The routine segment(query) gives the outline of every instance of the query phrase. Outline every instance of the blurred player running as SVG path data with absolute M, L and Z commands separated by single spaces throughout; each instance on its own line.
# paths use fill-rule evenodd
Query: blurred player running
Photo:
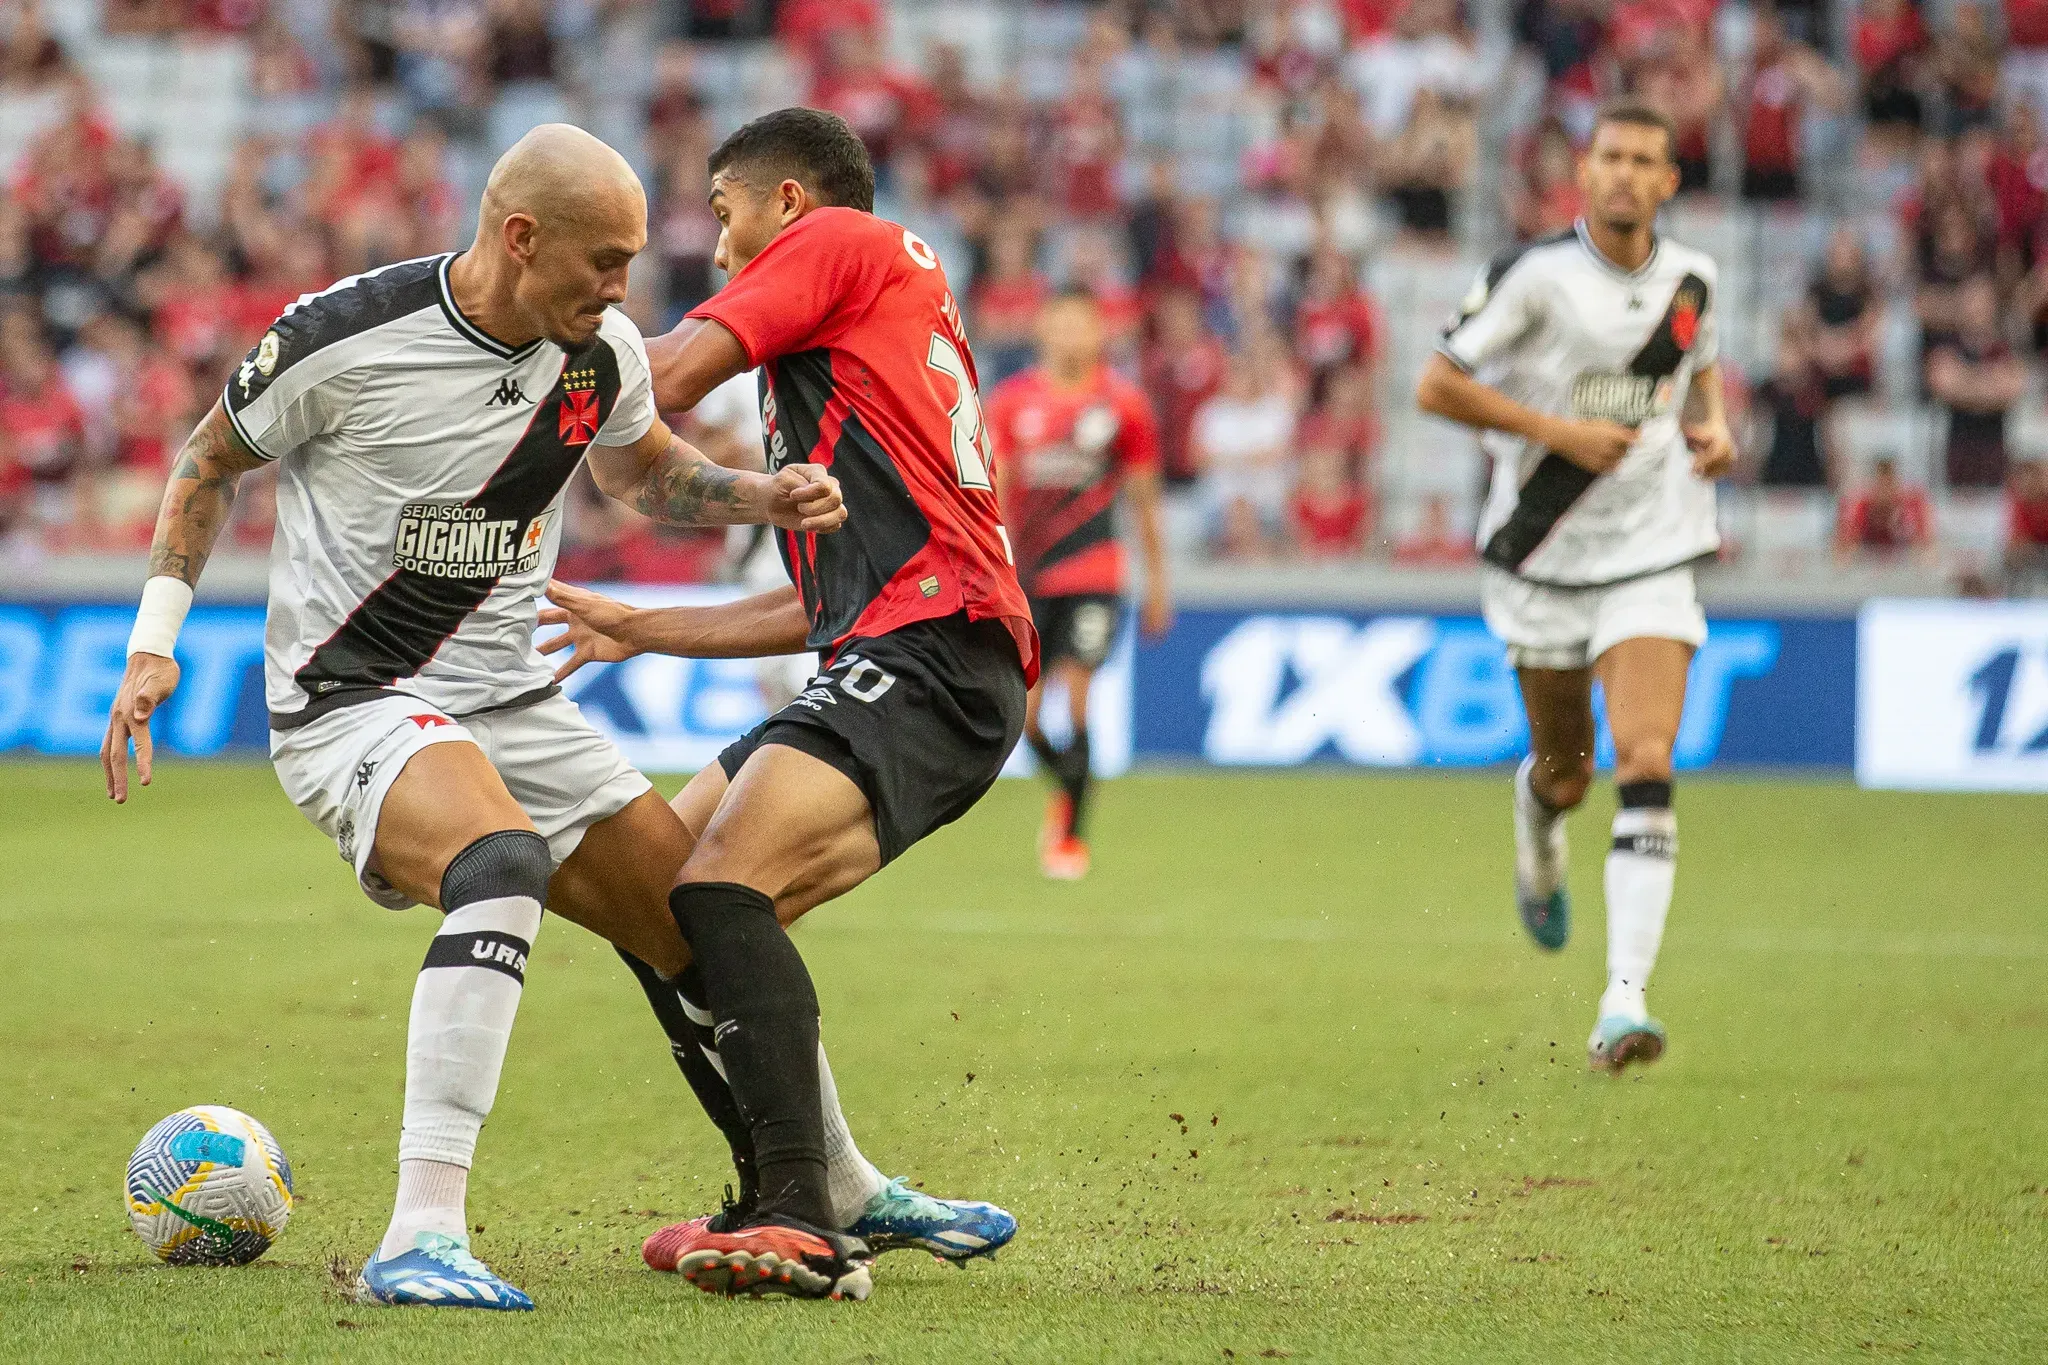
M 1000 384 L 986 406 L 998 486 L 1024 586 L 1040 633 L 1047 679 L 1059 682 L 1066 692 L 1071 739 L 1064 750 L 1053 745 L 1039 724 L 1044 682 L 1032 691 L 1024 734 L 1057 787 L 1039 841 L 1040 866 L 1048 877 L 1071 881 L 1087 874 L 1090 854 L 1082 833 L 1091 774 L 1087 706 L 1090 683 L 1114 644 L 1121 622 L 1127 575 L 1114 512 L 1120 492 L 1128 492 L 1146 572 L 1141 627 L 1153 639 L 1170 629 L 1172 612 L 1161 536 L 1158 431 L 1149 403 L 1138 388 L 1106 367 L 1100 307 L 1089 293 L 1074 290 L 1051 299 L 1039 317 L 1040 364 Z
M 836 485 L 815 466 L 741 475 L 712 466 L 656 420 L 642 338 L 614 305 L 626 295 L 628 264 L 645 242 L 645 201 L 629 167 L 598 140 L 554 124 L 532 131 L 493 168 L 470 250 L 392 265 L 303 298 L 274 323 L 185 447 L 165 493 L 144 600 L 102 753 L 110 797 L 126 801 L 131 740 L 143 783 L 152 777 L 149 720 L 178 684 L 175 637 L 242 473 L 276 460 L 281 481 L 265 663 L 274 761 L 285 792 L 337 846 L 369 896 L 389 908 L 435 904 L 445 915 L 417 980 L 410 1016 L 397 1202 L 383 1241 L 362 1269 L 357 1292 L 375 1302 L 507 1310 L 533 1304 L 469 1252 L 467 1175 L 497 1084 L 543 904 L 603 935 L 670 980 L 688 959 L 664 900 L 690 843 L 678 816 L 562 696 L 531 644 L 536 599 L 557 553 L 561 489 L 586 455 L 608 490 L 667 522 L 707 524 L 760 520 L 822 533 L 844 520 Z M 834 1109 L 838 1164 L 854 1179 L 882 1183 L 852 1146 Z
M 1707 632 L 1691 568 L 1719 547 L 1712 481 L 1729 470 L 1734 451 L 1723 412 L 1713 308 L 1717 273 L 1711 258 L 1655 235 L 1656 212 L 1677 190 L 1673 128 L 1663 116 L 1637 105 L 1604 111 L 1579 172 L 1588 215 L 1570 232 L 1503 253 L 1481 275 L 1422 376 L 1417 399 L 1423 409 L 1482 430 L 1495 474 L 1480 528 L 1483 613 L 1517 669 L 1530 726 L 1532 753 L 1515 775 L 1516 887 L 1521 920 L 1541 947 L 1561 949 L 1570 931 L 1564 815 L 1582 801 L 1593 776 L 1595 737 L 1590 685 L 1599 679 L 1615 744 L 1619 805 L 1605 868 L 1609 975 L 1587 1051 L 1592 1067 L 1614 1071 L 1662 1055 L 1666 1030 L 1647 1013 L 1646 990 L 1673 893 L 1676 851 L 1672 759 L 1691 657 Z
M 728 379 L 758 366 L 770 467 L 810 459 L 832 471 L 847 499 L 849 526 L 838 536 L 778 535 L 793 585 L 725 606 L 639 611 L 563 585 L 549 589 L 570 629 L 547 646 L 575 650 L 562 670 L 650 651 L 701 657 L 758 657 L 817 649 L 824 666 L 804 692 L 695 775 L 674 805 L 698 840 L 669 901 L 702 974 L 708 1040 L 746 1122 L 755 1192 L 732 1209 L 658 1232 L 645 1252 L 710 1291 L 827 1294 L 868 1255 L 861 1241 L 832 1231 L 817 1057 L 818 1003 L 811 977 L 783 926 L 872 876 L 926 834 L 964 814 L 992 783 L 1022 731 L 1028 688 L 1037 676 L 1037 638 L 1012 565 L 991 484 L 973 363 L 944 273 L 930 248 L 908 230 L 873 216 L 873 169 L 858 136 L 836 115 L 786 108 L 744 125 L 711 155 L 711 207 L 722 225 L 716 259 L 731 281 L 671 334 L 650 343 L 656 398 L 665 411 L 691 408 Z

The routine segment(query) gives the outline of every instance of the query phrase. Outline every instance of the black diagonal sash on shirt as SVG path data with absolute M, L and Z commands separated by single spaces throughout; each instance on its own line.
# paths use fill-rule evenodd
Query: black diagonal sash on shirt
M 1519 491 L 1517 501 L 1506 522 L 1488 539 L 1481 556 L 1488 562 L 1513 572 L 1526 562 L 1598 476 L 1554 451 L 1546 452 Z M 1688 272 L 1679 283 L 1662 318 L 1626 369 L 1632 375 L 1665 378 L 1675 373 L 1690 349 L 1707 308 L 1707 286 L 1698 276 Z
M 498 585 L 501 576 L 439 577 L 398 566 L 378 587 L 369 593 L 294 675 L 294 681 L 312 700 L 348 689 L 378 688 L 418 673 Z M 617 401 L 620 379 L 615 352 L 600 338 L 564 360 L 563 369 L 544 400 L 537 404 L 526 431 L 477 494 L 460 505 L 483 510 L 484 519 L 528 524 L 554 501 Z M 565 412 L 565 380 L 575 377 L 572 409 Z M 596 412 L 587 408 L 594 393 Z

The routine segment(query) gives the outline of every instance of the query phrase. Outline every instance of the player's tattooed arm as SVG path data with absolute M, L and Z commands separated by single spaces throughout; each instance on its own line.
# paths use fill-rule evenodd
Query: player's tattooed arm
M 164 493 L 150 553 L 149 574 L 175 577 L 195 587 L 213 547 L 230 514 L 240 476 L 266 463 L 239 438 L 218 399 L 182 447 Z
M 634 446 L 591 446 L 588 458 L 592 474 L 601 491 L 652 518 L 671 525 L 696 526 L 763 523 L 811 533 L 837 530 L 847 517 L 838 483 L 821 466 L 793 463 L 770 475 L 723 468 L 673 434 L 658 421 Z

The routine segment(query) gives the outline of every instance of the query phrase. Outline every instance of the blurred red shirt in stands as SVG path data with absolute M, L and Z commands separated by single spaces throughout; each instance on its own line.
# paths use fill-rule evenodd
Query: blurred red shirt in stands
M 1031 239 L 1027 229 L 1013 225 L 998 230 L 990 245 L 990 269 L 976 279 L 971 296 L 977 346 L 1000 347 L 1030 344 L 1038 315 L 1049 292 L 1047 282 L 1033 264 Z
M 917 76 L 888 67 L 882 57 L 877 37 L 855 26 L 832 31 L 825 41 L 825 57 L 812 84 L 810 105 L 839 114 L 858 133 L 876 165 L 887 165 L 898 142 L 930 117 L 931 96 Z
M 882 30 L 883 12 L 880 0 L 787 0 L 776 8 L 775 35 L 796 50 L 818 69 L 828 60 L 828 47 L 834 35 L 847 31 L 878 37 Z
M 1310 444 L 1303 449 L 1300 475 L 1288 506 L 1296 543 L 1303 553 L 1312 558 L 1338 558 L 1354 556 L 1361 551 L 1371 506 L 1363 487 L 1351 476 L 1345 452 L 1330 445 Z
M 1372 303 L 1360 289 L 1350 260 L 1334 249 L 1325 248 L 1312 256 L 1304 291 L 1294 319 L 1294 348 L 1297 356 L 1319 380 L 1340 366 L 1357 363 L 1372 365 L 1379 356 L 1381 324 Z
M 1887 556 L 1902 553 L 1927 545 L 1931 535 L 1931 514 L 1925 492 L 1899 479 L 1894 461 L 1882 457 L 1873 463 L 1871 479 L 1861 494 L 1844 502 L 1837 534 L 1838 551 L 1846 554 L 1861 551 Z
M 2009 502 L 2009 538 L 2014 545 L 2048 548 L 2048 463 L 2029 461 L 2015 466 Z
M 73 475 L 85 448 L 85 417 L 57 368 L 32 316 L 17 310 L 0 317 L 0 428 L 8 433 L 11 458 L 33 484 L 60 485 Z
M 1198 474 L 1191 447 L 1191 433 L 1196 412 L 1220 389 L 1228 358 L 1222 343 L 1205 326 L 1199 294 L 1178 287 L 1160 295 L 1156 312 L 1156 335 L 1144 354 L 1141 367 L 1142 383 L 1159 418 L 1162 466 L 1167 479 L 1183 482 L 1191 480 Z
M 1069 216 L 1082 219 L 1103 218 L 1121 207 L 1116 181 L 1122 154 L 1122 138 L 1116 106 L 1104 89 L 1099 68 L 1085 61 L 1077 61 L 1073 89 L 1053 114 L 1051 147 L 1054 177 L 1062 207 Z

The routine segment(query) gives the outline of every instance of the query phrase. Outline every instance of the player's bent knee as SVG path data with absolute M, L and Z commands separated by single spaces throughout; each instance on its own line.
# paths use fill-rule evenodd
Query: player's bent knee
M 1580 758 L 1558 759 L 1540 755 L 1536 768 L 1537 794 L 1553 809 L 1570 810 L 1582 803 L 1590 790 L 1594 776 L 1594 764 L 1590 754 Z
M 554 865 L 546 840 L 533 830 L 509 829 L 486 834 L 463 848 L 449 863 L 441 879 L 440 904 L 448 914 L 477 901 L 522 897 L 544 904 Z

